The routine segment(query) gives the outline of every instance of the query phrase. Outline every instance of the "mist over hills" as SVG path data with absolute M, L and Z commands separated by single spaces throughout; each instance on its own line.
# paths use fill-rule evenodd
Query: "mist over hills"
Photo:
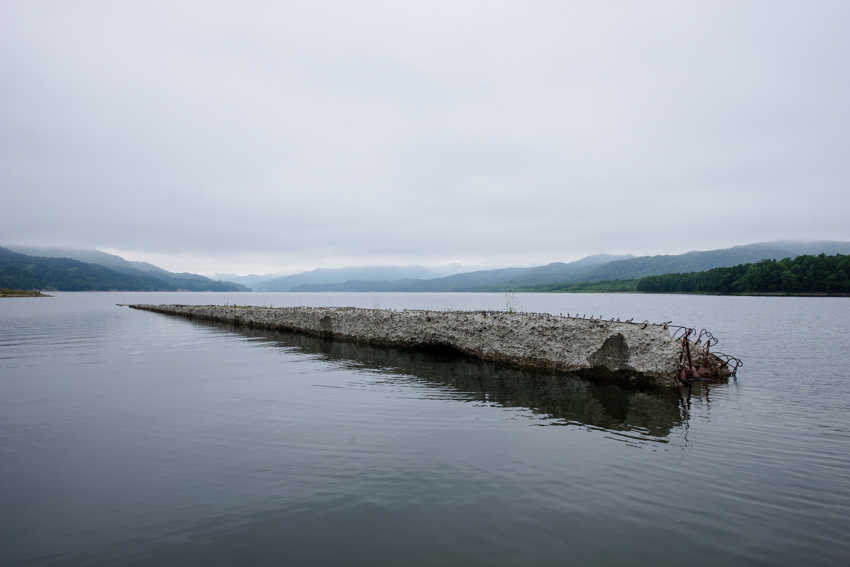
M 96 264 L 125 273 L 137 274 L 137 272 L 155 272 L 170 274 L 170 272 L 146 262 L 139 262 L 129 261 L 117 255 L 107 253 L 94 249 L 79 249 L 55 247 L 5 246 L 9 250 L 22 254 L 35 257 L 69 258 L 85 263 Z
M 404 279 L 427 280 L 440 278 L 441 274 L 423 267 L 415 266 L 380 266 L 378 267 L 356 267 L 333 269 L 321 268 L 299 274 L 280 277 L 270 280 L 258 282 L 251 286 L 256 291 L 270 292 L 291 291 L 300 285 L 341 283 L 354 280 L 391 280 L 395 281 Z
M 269 292 L 292 291 L 298 286 L 320 284 L 343 284 L 351 281 L 351 287 L 370 286 L 366 282 L 394 282 L 405 287 L 419 285 L 415 282 L 428 281 L 442 278 L 450 286 L 464 289 L 470 285 L 478 285 L 482 282 L 497 283 L 506 275 L 519 275 L 525 270 L 531 270 L 531 274 L 542 273 L 560 269 L 569 265 L 562 262 L 534 268 L 509 268 L 483 269 L 454 263 L 448 265 L 429 268 L 418 266 L 394 266 L 352 267 L 333 269 L 321 268 L 297 274 L 278 275 L 274 274 L 238 276 L 234 274 L 215 273 L 218 279 L 246 285 L 257 291 Z M 617 256 L 605 254 L 596 254 L 569 264 L 577 273 L 611 261 L 632 258 L 632 255 Z M 470 277 L 466 274 L 477 274 Z
M 660 275 L 670 273 L 700 272 L 719 267 L 728 267 L 770 259 L 794 258 L 799 255 L 836 254 L 847 254 L 850 250 L 850 242 L 832 241 L 775 241 L 766 243 L 757 243 L 710 251 L 694 251 L 679 255 L 666 255 L 641 257 L 623 261 L 613 262 L 600 266 L 587 274 L 584 278 L 571 281 L 596 281 L 639 278 L 652 275 Z
M 173 273 L 144 262 L 130 262 L 118 256 L 94 250 L 22 247 L 15 246 L 15 250 L 27 250 L 35 254 L 26 254 L 0 247 L 0 287 L 9 288 L 69 291 L 176 291 L 180 290 L 195 291 L 251 291 L 247 287 L 230 282 L 214 281 L 198 274 Z
M 333 269 L 322 268 L 295 274 L 283 272 L 261 275 L 254 274 L 239 276 L 235 274 L 221 273 L 214 274 L 214 278 L 248 286 L 257 291 L 289 291 L 298 285 L 313 284 L 340 283 L 353 280 L 365 280 L 369 281 L 384 280 L 397 281 L 403 279 L 427 280 L 470 272 L 491 270 L 493 267 L 473 266 L 466 266 L 456 263 L 433 267 L 405 266 L 348 267 Z
M 275 273 L 262 275 L 252 274 L 241 276 L 229 273 L 214 273 L 213 276 L 215 279 L 240 284 L 248 287 L 252 287 L 258 283 L 273 279 L 287 275 L 293 275 L 290 273 L 282 272 L 280 273 Z
M 725 249 L 689 252 L 677 255 L 643 256 L 597 254 L 569 263 L 558 262 L 527 268 L 505 268 L 469 271 L 457 264 L 432 269 L 419 266 L 385 266 L 318 269 L 298 274 L 280 276 L 276 274 L 240 276 L 232 274 L 215 274 L 233 279 L 215 281 L 197 274 L 170 272 L 148 263 L 128 261 L 119 256 L 95 250 L 15 246 L 0 249 L 0 286 L 64 290 L 145 290 L 250 291 L 275 292 L 311 292 L 334 291 L 365 292 L 458 292 L 549 291 L 554 284 L 576 284 L 581 288 L 592 282 L 608 282 L 668 274 L 698 272 L 772 259 L 794 258 L 800 255 L 850 254 L 850 241 L 795 241 L 787 240 L 737 246 Z
M 311 291 L 436 292 L 440 291 L 459 292 L 490 292 L 520 290 L 534 285 L 636 279 L 644 276 L 703 271 L 719 267 L 728 267 L 768 259 L 794 258 L 804 254 L 850 254 L 850 242 L 836 241 L 776 241 L 765 243 L 757 243 L 710 251 L 694 251 L 683 254 L 636 257 L 621 257 L 602 255 L 591 256 L 571 263 L 556 263 L 530 268 L 511 268 L 473 272 L 429 280 L 411 279 L 370 281 L 365 279 L 353 280 L 340 283 L 304 284 L 291 288 L 290 291 Z

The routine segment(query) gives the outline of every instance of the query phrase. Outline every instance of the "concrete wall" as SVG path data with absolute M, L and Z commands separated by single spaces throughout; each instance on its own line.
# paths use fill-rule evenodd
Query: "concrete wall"
M 416 347 L 427 346 L 447 346 L 469 355 L 489 360 L 638 384 L 665 386 L 678 385 L 677 374 L 681 342 L 673 339 L 666 325 L 649 325 L 581 319 L 541 314 L 527 314 L 500 312 L 435 311 L 297 307 L 281 308 L 161 305 L 131 305 L 132 308 L 201 319 L 219 321 L 258 327 L 289 330 L 373 344 Z

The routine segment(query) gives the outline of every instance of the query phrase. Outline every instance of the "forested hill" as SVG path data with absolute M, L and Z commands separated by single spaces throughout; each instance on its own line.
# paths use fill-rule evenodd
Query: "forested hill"
M 593 281 L 641 278 L 647 276 L 674 273 L 698 272 L 720 267 L 730 267 L 770 259 L 777 260 L 805 254 L 816 255 L 821 253 L 830 254 L 850 254 L 850 242 L 831 242 L 827 241 L 811 242 L 777 241 L 777 242 L 753 244 L 733 247 L 726 249 L 693 252 L 677 255 L 648 256 L 613 262 L 600 266 L 587 275 L 587 281 Z
M 475 291 L 499 291 L 510 288 L 520 289 L 535 284 L 545 284 L 632 280 L 648 276 L 673 273 L 699 272 L 719 267 L 729 267 L 771 259 L 792 258 L 802 254 L 816 255 L 821 253 L 830 254 L 850 254 L 850 242 L 818 241 L 808 242 L 786 241 L 776 242 L 750 244 L 724 249 L 691 252 L 677 255 L 646 256 L 612 261 L 580 271 L 568 264 L 560 270 L 551 270 L 544 274 L 535 273 L 539 268 L 530 270 L 524 274 L 502 283 L 498 288 L 482 289 Z
M 355 280 L 339 283 L 303 285 L 294 287 L 289 291 L 434 292 L 496 292 L 512 290 L 548 290 L 562 289 L 558 285 L 618 280 L 635 280 L 647 276 L 671 273 L 697 272 L 719 267 L 728 267 L 770 259 L 793 257 L 803 254 L 850 254 L 850 242 L 832 241 L 778 241 L 738 246 L 726 249 L 693 252 L 677 255 L 650 256 L 619 259 L 615 257 L 601 258 L 599 264 L 590 264 L 580 261 L 569 263 L 553 263 L 546 266 L 471 272 L 448 277 L 425 280 L 409 279 L 390 281 L 375 281 Z
M 732 294 L 747 293 L 830 294 L 850 294 L 850 256 L 839 254 L 832 256 L 821 254 L 817 256 L 806 255 L 798 256 L 794 259 L 787 258 L 779 261 L 769 260 L 730 267 L 717 268 L 702 272 L 669 274 L 644 277 L 637 282 L 636 290 L 641 292 L 682 293 L 713 293 Z
M 52 258 L 31 256 L 14 252 L 0 246 L 0 287 L 5 288 L 69 291 L 176 291 L 180 290 L 197 291 L 251 291 L 244 286 L 228 282 L 214 281 L 204 277 L 195 275 L 185 278 L 162 275 L 152 272 L 124 273 L 96 264 L 92 264 L 66 258 Z

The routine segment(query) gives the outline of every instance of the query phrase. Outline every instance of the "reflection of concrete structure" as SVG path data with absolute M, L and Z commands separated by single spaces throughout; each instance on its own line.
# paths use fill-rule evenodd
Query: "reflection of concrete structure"
M 368 344 L 326 339 L 306 334 L 256 328 L 204 321 L 195 324 L 223 329 L 253 339 L 263 339 L 269 347 L 290 349 L 348 369 L 381 375 L 377 380 L 422 385 L 422 396 L 441 400 L 480 401 L 510 408 L 525 408 L 545 419 L 552 419 L 557 424 L 574 424 L 613 431 L 633 432 L 641 436 L 663 439 L 687 420 L 686 400 L 677 391 L 652 389 L 645 391 L 588 381 L 575 376 L 530 370 L 468 357 L 449 349 L 420 349 L 381 347 Z M 710 386 L 706 384 L 700 386 L 700 391 Z
M 484 360 L 506 362 L 522 366 L 610 379 L 626 383 L 639 383 L 662 386 L 676 385 L 681 343 L 671 337 L 667 326 L 600 321 L 548 315 L 498 312 L 435 311 L 338 308 L 314 308 L 302 307 L 280 308 L 162 305 L 132 305 L 137 309 L 264 328 L 289 330 L 371 344 L 412 347 L 431 346 L 449 347 Z

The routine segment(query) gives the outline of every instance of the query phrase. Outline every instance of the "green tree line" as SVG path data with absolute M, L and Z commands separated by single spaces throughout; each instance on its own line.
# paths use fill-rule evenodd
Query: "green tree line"
M 810 293 L 839 294 L 850 293 L 850 256 L 839 254 L 831 256 L 821 255 L 801 255 L 794 259 L 768 260 L 731 267 L 714 268 L 703 272 L 679 273 L 644 277 L 637 281 L 636 290 L 641 292 L 672 293 L 715 293 L 730 294 L 753 293 Z

